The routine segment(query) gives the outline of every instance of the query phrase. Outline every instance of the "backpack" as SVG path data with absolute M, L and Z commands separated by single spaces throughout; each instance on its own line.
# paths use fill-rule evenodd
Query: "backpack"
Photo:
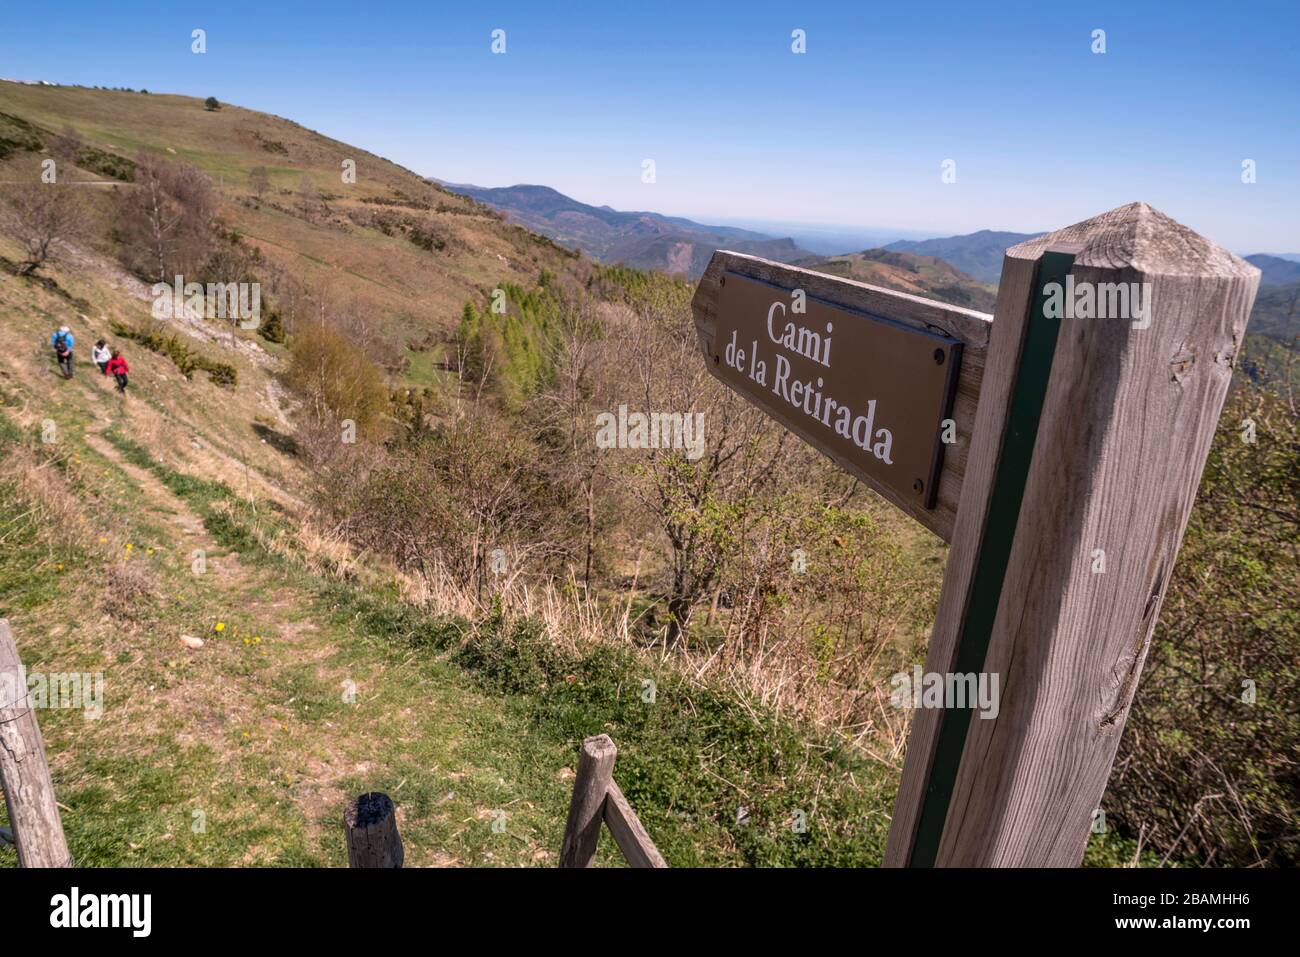
M 67 345 L 67 333 L 57 333 L 55 340 L 55 347 L 57 352 L 61 353 L 71 351 Z

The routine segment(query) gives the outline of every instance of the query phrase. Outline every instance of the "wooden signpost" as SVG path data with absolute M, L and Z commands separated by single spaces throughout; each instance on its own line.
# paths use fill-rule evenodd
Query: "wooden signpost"
M 717 251 L 698 285 L 692 305 L 707 367 L 718 377 L 946 541 L 954 526 L 992 319 L 986 314 L 737 253 Z M 823 364 L 798 351 L 801 327 L 805 346 L 813 333 L 822 335 Z M 893 444 L 888 463 L 875 455 L 879 429 L 888 429 Z M 943 443 L 943 419 L 953 420 L 956 441 Z M 821 398 L 817 416 L 804 403 L 814 392 Z M 795 350 L 781 343 L 791 325 Z M 765 363 L 765 382 L 758 382 L 756 361 Z M 795 290 L 802 292 L 801 312 L 796 305 Z M 874 420 L 857 425 L 874 408 Z M 773 310 L 772 333 L 768 329 L 768 310 Z M 790 371 L 778 381 L 785 362 Z M 835 428 L 846 424 L 848 437 Z M 855 425 L 863 443 L 854 440 Z
M 943 457 L 942 426 L 950 412 L 962 348 L 962 341 L 932 328 L 919 328 L 809 295 L 803 288 L 788 290 L 731 270 L 720 275 L 712 355 L 714 374 L 894 502 L 931 510 L 937 498 L 936 484 Z
M 716 376 L 952 545 L 925 668 L 935 675 L 997 674 L 1000 692 L 996 718 L 973 717 L 972 705 L 916 710 L 885 859 L 887 866 L 1075 866 L 1081 860 L 1095 811 L 1099 806 L 1217 423 L 1259 280 L 1259 270 L 1146 205 L 1137 202 L 1007 250 L 994 317 L 732 252 L 715 252 L 692 303 L 704 359 Z

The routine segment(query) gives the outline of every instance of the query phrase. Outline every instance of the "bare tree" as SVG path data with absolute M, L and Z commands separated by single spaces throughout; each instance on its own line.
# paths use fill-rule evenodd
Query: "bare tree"
M 78 161 L 84 145 L 81 137 L 71 125 L 65 125 L 62 132 L 51 139 L 48 145 L 50 152 L 60 164 L 75 165 Z
M 301 177 L 298 189 L 299 207 L 305 218 L 314 223 L 322 217 L 328 214 L 328 207 L 320 190 L 310 176 L 305 174 Z
M 142 153 L 137 160 L 136 188 L 123 193 L 118 218 L 118 231 L 123 240 L 126 264 L 141 275 L 154 277 L 159 282 L 169 282 L 169 274 L 181 274 L 198 268 L 206 258 L 212 242 L 211 227 L 217 211 L 217 197 L 210 180 L 204 173 L 186 163 L 168 161 L 152 154 Z
M 563 453 L 550 460 L 558 483 L 566 485 L 583 510 L 583 588 L 591 588 L 605 458 L 594 443 L 594 423 L 601 401 L 608 392 L 598 380 L 604 367 L 601 363 L 601 327 L 594 303 L 589 299 L 576 297 L 566 302 L 562 311 L 552 358 L 555 376 L 539 398 L 543 424 L 555 434 Z
M 207 319 L 220 318 L 228 323 L 230 333 L 229 344 L 233 349 L 236 339 L 236 330 L 244 320 L 251 318 L 242 311 L 251 303 L 246 297 L 246 285 L 254 282 L 253 261 L 243 247 L 233 243 L 221 243 L 203 265 L 203 280 L 216 285 L 208 287 Z
M 9 197 L 14 212 L 13 233 L 24 248 L 24 257 L 19 266 L 18 275 L 31 275 L 44 265 L 59 260 L 62 244 L 77 236 L 85 228 L 86 216 L 84 202 L 71 183 L 46 183 L 33 180 L 10 188 Z
M 271 186 L 269 174 L 265 167 L 258 166 L 252 169 L 249 173 L 249 182 L 258 201 L 261 201 L 266 192 L 268 192 Z
M 647 450 L 628 477 L 628 487 L 666 537 L 670 546 L 666 643 L 673 646 L 686 632 L 698 603 L 717 584 L 721 571 L 745 537 L 747 526 L 755 520 L 766 490 L 781 479 L 788 435 L 752 406 L 730 393 L 704 370 L 688 308 L 672 294 L 665 293 L 640 304 L 634 321 L 609 330 L 611 363 L 619 365 L 617 393 L 607 401 L 612 409 L 624 401 L 645 411 L 693 416 L 702 426 L 696 450 L 658 447 Z

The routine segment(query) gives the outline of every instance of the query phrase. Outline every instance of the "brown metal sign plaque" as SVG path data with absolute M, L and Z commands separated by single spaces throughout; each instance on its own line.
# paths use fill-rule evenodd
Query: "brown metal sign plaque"
M 854 309 L 727 271 L 721 279 L 710 369 L 717 377 L 850 472 L 892 492 L 896 498 L 933 509 L 942 462 L 944 421 L 949 416 L 962 348 L 960 341 Z

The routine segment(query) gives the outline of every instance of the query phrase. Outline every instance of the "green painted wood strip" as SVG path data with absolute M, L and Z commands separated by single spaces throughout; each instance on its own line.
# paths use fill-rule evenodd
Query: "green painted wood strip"
M 1012 546 L 1059 333 L 1060 319 L 1045 316 L 1045 287 L 1052 282 L 1063 283 L 1074 262 L 1073 253 L 1045 252 L 1038 262 L 1034 285 L 1036 297 L 1026 332 L 995 477 L 984 534 L 973 575 L 969 605 L 958 641 L 955 672 L 959 674 L 983 672 Z M 951 708 L 944 714 L 909 861 L 911 867 L 934 867 L 973 712 L 973 707 Z

